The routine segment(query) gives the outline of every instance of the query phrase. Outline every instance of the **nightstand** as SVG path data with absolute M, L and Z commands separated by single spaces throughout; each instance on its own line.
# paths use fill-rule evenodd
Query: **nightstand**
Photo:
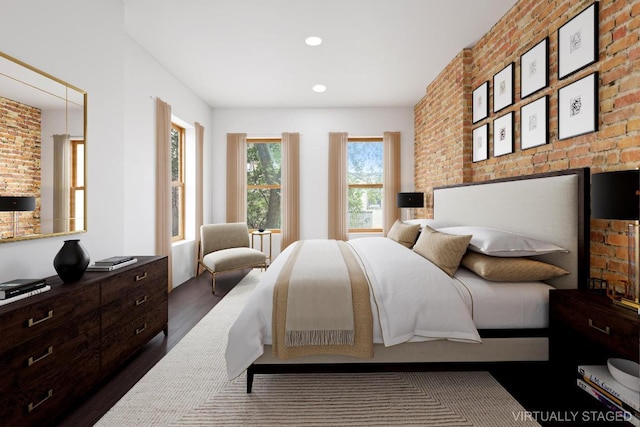
M 577 369 L 578 365 L 606 365 L 607 359 L 616 357 L 639 361 L 640 316 L 633 311 L 617 306 L 607 296 L 583 290 L 551 290 L 549 300 L 549 320 L 550 324 L 549 351 L 550 366 L 554 388 L 554 398 L 559 407 L 588 414 L 592 411 L 602 412 L 608 410 L 596 400 L 578 387 L 576 381 L 579 376 Z

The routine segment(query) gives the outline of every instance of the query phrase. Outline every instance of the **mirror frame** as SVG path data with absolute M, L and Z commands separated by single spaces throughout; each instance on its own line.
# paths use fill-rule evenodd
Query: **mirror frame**
M 1 51 L 0 52 L 0 57 L 16 64 L 43 77 L 51 80 L 63 86 L 67 89 L 75 91 L 82 96 L 83 104 L 83 123 L 82 123 L 84 147 L 84 157 L 83 161 L 84 173 L 84 201 L 82 209 L 84 217 L 83 222 L 84 228 L 80 230 L 23 235 L 6 238 L 0 238 L 0 244 L 19 241 L 32 240 L 43 238 L 76 234 L 87 232 L 88 227 L 87 208 L 87 193 L 88 195 L 87 170 L 87 92 L 56 77 L 51 75 Z M 69 103 L 69 97 L 67 96 L 64 101 Z M 9 214 L 9 212 L 0 212 L 3 214 Z M 42 187 L 41 189 L 40 198 L 42 195 Z M 0 76 L 4 76 L 1 71 Z M 43 139 L 41 135 L 41 144 Z M 5 76 L 11 78 L 11 76 Z

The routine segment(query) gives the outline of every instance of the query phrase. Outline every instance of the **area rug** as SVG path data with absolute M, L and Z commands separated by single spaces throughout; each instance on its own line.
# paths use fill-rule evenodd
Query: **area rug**
M 409 425 L 432 426 L 484 426 L 539 425 L 526 417 L 524 408 L 487 372 L 448 372 L 262 375 L 256 375 L 251 395 L 246 393 L 246 378 L 244 374 L 231 382 L 226 377 L 224 355 L 228 330 L 241 309 L 247 296 L 259 281 L 261 273 L 254 269 L 219 303 L 95 425 L 104 427 L 139 426 L 314 426 L 394 426 Z

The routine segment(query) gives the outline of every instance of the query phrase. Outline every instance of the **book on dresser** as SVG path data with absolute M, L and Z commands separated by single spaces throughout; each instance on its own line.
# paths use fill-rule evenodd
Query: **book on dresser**
M 618 414 L 620 419 L 628 422 L 637 427 L 640 427 L 640 416 L 638 412 L 626 406 L 599 387 L 585 379 L 577 378 L 577 385 L 583 390 L 596 399 L 610 410 Z
M 137 263 L 137 258 L 131 257 L 113 257 L 98 261 L 90 265 L 89 265 L 86 271 L 111 271 L 130 265 Z
M 0 300 L 7 299 L 28 292 L 32 291 L 36 289 L 41 288 L 45 286 L 45 279 L 15 279 L 6 282 L 0 283 Z
M 592 383 L 613 399 L 620 401 L 622 405 L 627 406 L 636 413 L 640 413 L 640 393 L 624 386 L 614 379 L 610 373 L 606 365 L 579 365 L 578 370 L 579 374 L 583 376 L 584 380 Z
M 5 299 L 0 299 L 0 306 L 24 299 L 34 295 L 42 293 L 50 290 L 52 286 L 46 284 L 42 287 L 40 287 L 25 292 Z

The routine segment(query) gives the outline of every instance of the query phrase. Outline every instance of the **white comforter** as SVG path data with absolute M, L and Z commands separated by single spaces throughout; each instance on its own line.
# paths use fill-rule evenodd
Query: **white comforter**
M 348 242 L 361 262 L 370 284 L 374 329 L 374 342 L 390 346 L 405 342 L 438 339 L 479 343 L 481 339 L 466 305 L 458 292 L 454 279 L 421 256 L 390 239 L 382 237 L 352 239 Z M 271 344 L 272 302 L 274 285 L 284 262 L 292 251 L 292 244 L 277 257 L 267 270 L 229 331 L 226 353 L 227 373 L 230 380 L 239 375 L 259 357 L 263 354 L 265 344 Z

